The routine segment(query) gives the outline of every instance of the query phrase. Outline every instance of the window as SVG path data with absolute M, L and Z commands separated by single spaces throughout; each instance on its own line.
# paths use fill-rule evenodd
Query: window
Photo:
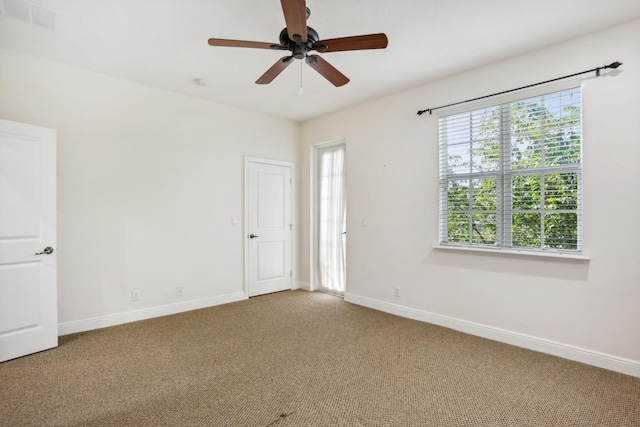
M 564 252 L 579 252 L 582 248 L 581 90 L 577 88 L 472 111 L 441 117 L 439 122 L 440 158 L 440 239 L 442 245 L 454 245 Z
M 346 144 L 342 144 L 317 147 L 317 220 L 317 273 L 316 282 L 319 290 L 340 295 L 344 295 L 346 282 L 346 211 L 347 207 L 345 173 Z

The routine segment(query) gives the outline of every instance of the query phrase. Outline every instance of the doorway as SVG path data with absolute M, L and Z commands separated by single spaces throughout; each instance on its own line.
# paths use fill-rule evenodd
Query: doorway
M 347 241 L 346 218 L 347 201 L 346 196 L 346 172 L 345 168 L 346 154 L 346 143 L 342 141 L 337 143 L 333 143 L 316 146 L 315 155 L 316 164 L 315 171 L 315 248 L 315 281 L 317 290 L 337 295 L 343 296 L 346 289 L 346 245 Z
M 250 297 L 279 291 L 292 289 L 293 279 L 293 257 L 292 252 L 293 230 L 292 210 L 293 202 L 293 163 L 251 158 L 245 158 L 245 275 L 247 294 Z

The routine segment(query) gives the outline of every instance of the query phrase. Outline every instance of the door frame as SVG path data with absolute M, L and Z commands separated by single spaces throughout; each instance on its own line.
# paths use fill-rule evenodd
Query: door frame
M 245 298 L 249 298 L 249 248 L 248 244 L 249 222 L 249 163 L 258 163 L 276 166 L 290 167 L 291 172 L 291 218 L 293 226 L 291 236 L 291 289 L 298 289 L 297 276 L 297 241 L 296 237 L 297 231 L 297 199 L 295 167 L 295 163 L 291 162 L 247 156 L 244 156 L 244 220 L 242 238 L 243 236 L 244 260 L 244 288 Z
M 344 145 L 346 151 L 347 145 L 346 138 L 334 140 L 312 145 L 312 152 L 310 158 L 310 210 L 311 216 L 310 221 L 311 225 L 310 230 L 310 257 L 309 261 L 310 269 L 310 290 L 315 291 L 319 290 L 318 281 L 318 265 L 319 261 L 317 251 L 319 226 L 318 228 L 319 207 L 317 201 L 319 193 L 318 170 L 318 162 L 319 158 L 318 153 L 320 149 L 335 146 Z M 346 155 L 345 158 L 345 183 L 347 182 L 346 177 Z

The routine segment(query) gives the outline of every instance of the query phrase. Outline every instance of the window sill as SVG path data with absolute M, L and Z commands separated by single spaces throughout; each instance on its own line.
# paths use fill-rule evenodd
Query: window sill
M 490 248 L 480 247 L 473 247 L 450 245 L 437 245 L 433 247 L 436 250 L 470 252 L 496 254 L 515 256 L 539 258 L 565 259 L 576 261 L 589 261 L 590 257 L 586 255 L 575 253 L 554 252 L 538 251 Z

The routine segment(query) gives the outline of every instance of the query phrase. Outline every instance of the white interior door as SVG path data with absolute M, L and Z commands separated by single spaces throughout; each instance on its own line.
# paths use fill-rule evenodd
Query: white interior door
M 8 121 L 0 120 L 0 362 L 58 346 L 57 328 L 56 237 L 56 137 L 55 130 Z
M 260 161 L 246 160 L 246 191 L 247 195 L 246 212 L 246 225 L 248 293 L 250 297 L 262 294 L 292 289 L 292 201 L 292 166 L 280 162 L 268 163 Z

